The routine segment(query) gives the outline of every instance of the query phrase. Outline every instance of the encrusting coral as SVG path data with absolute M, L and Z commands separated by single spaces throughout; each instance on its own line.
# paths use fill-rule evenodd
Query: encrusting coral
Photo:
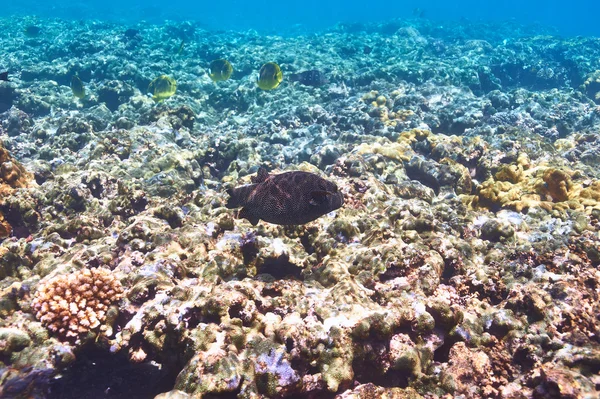
M 25 187 L 31 179 L 31 174 L 27 172 L 23 166 L 14 159 L 0 142 L 0 203 L 4 202 L 5 198 L 12 193 L 15 188 Z M 12 229 L 9 223 L 5 219 L 4 214 L 0 211 L 0 238 L 7 237 L 10 233 Z
M 60 338 L 79 341 L 90 336 L 95 336 L 98 331 L 111 335 L 109 323 L 105 324 L 110 307 L 118 302 L 122 297 L 123 289 L 120 282 L 108 269 L 100 268 L 93 268 L 80 270 L 65 276 L 57 276 L 40 285 L 32 300 L 32 307 L 36 312 L 36 316 L 45 327 L 57 334 Z
M 510 208 L 519 212 L 527 208 L 538 206 L 549 211 L 553 210 L 564 211 L 568 209 L 589 212 L 599 207 L 598 181 L 593 180 L 587 181 L 581 173 L 564 167 L 556 167 L 541 165 L 534 168 L 525 168 L 517 161 L 516 165 L 503 165 L 494 177 L 487 179 L 478 187 L 474 196 L 462 196 L 466 203 L 476 207 L 487 207 L 491 209 Z
M 597 70 L 590 73 L 581 87 L 585 93 L 597 103 L 600 101 L 600 70 Z
M 20 163 L 13 159 L 9 152 L 0 144 L 0 195 L 4 195 L 11 192 L 13 188 L 23 187 L 26 185 L 31 176 Z

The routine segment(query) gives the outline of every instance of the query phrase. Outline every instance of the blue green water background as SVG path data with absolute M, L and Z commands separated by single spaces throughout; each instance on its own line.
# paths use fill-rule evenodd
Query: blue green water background
M 512 0 L 498 1 L 469 0 L 451 1 L 436 0 L 416 1 L 370 0 L 306 0 L 302 1 L 260 0 L 249 1 L 245 0 L 171 0 L 167 1 L 151 0 L 93 0 L 84 2 L 64 0 L 10 0 L 1 7 L 0 16 L 11 16 L 36 15 L 40 17 L 56 17 L 70 19 L 85 19 L 109 20 L 130 23 L 143 21 L 160 23 L 166 19 L 175 20 L 193 20 L 208 28 L 234 30 L 254 29 L 260 32 L 284 33 L 293 32 L 298 33 L 315 31 L 340 23 L 384 22 L 394 18 L 410 18 L 414 16 L 414 9 L 421 9 L 424 13 L 424 17 L 436 22 L 459 21 L 464 18 L 483 22 L 512 20 L 524 24 L 539 24 L 556 28 L 557 34 L 565 36 L 583 35 L 600 37 L 600 0 L 545 1 Z

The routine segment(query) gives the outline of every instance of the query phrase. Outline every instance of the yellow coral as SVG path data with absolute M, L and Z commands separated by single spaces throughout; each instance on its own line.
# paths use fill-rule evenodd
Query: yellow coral
M 57 276 L 41 284 L 34 296 L 31 307 L 36 311 L 36 316 L 42 323 L 46 327 L 62 338 L 69 340 L 80 340 L 88 335 L 94 336 L 98 331 L 106 333 L 110 326 L 104 325 L 110 307 L 118 302 L 122 297 L 123 290 L 120 282 L 108 269 L 100 268 L 93 268 L 80 270 L 65 276 Z
M 589 212 L 593 209 L 600 209 L 600 182 L 594 180 L 587 188 L 575 178 L 579 175 L 574 171 L 546 166 L 538 166 L 534 168 L 529 168 L 529 161 L 524 157 L 519 156 L 516 164 L 502 166 L 494 176 L 480 184 L 475 195 L 462 195 L 463 201 L 473 207 L 483 207 L 491 209 L 508 208 L 519 212 L 526 208 L 535 207 L 562 212 L 568 209 Z
M 569 192 L 573 187 L 570 175 L 564 171 L 552 168 L 545 171 L 542 178 L 544 184 L 539 184 L 538 186 L 541 193 L 554 202 L 567 201 L 569 198 Z
M 380 154 L 390 159 L 393 159 L 399 161 L 408 161 L 411 157 L 414 152 L 410 146 L 405 143 L 391 143 L 387 142 L 382 144 L 376 142 L 371 144 L 364 143 L 358 146 L 356 150 L 358 154 Z
M 500 169 L 495 176 L 496 180 L 504 182 L 508 182 L 516 184 L 523 180 L 523 168 L 518 165 L 503 165 Z
M 416 154 L 412 147 L 414 143 L 428 139 L 434 148 L 439 143 L 449 143 L 457 145 L 462 145 L 462 138 L 457 136 L 434 135 L 431 131 L 428 130 L 415 128 L 407 131 L 403 131 L 399 136 L 396 142 L 389 142 L 386 138 L 372 143 L 363 143 L 357 147 L 355 151 L 359 154 L 381 154 L 387 158 L 399 161 L 408 161 Z

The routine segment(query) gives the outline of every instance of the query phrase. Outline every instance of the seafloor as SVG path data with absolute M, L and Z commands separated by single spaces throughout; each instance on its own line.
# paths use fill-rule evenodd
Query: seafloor
M 0 20 L 0 72 L 9 71 L 8 80 L 0 82 L 0 197 L 0 398 L 598 398 L 600 390 L 600 39 L 582 37 L 563 39 L 542 28 L 464 22 L 444 25 L 423 20 L 371 25 L 340 25 L 319 34 L 282 36 L 243 32 L 209 32 L 192 23 L 128 26 L 102 22 L 6 18 Z M 303 226 L 253 225 L 225 207 L 228 188 L 247 183 L 261 165 L 275 173 L 294 169 L 314 172 L 336 183 L 346 198 L 342 208 Z M 279 88 L 265 92 L 256 87 L 257 69 L 269 60 L 280 64 L 285 78 Z M 150 81 L 163 73 L 177 80 L 177 94 L 158 104 L 146 93 Z M 214 84 L 205 72 L 211 60 L 226 57 L 235 67 L 232 79 Z M 318 69 L 327 80 L 308 85 L 289 81 L 291 73 Z M 76 99 L 68 85 L 75 74 L 84 82 L 87 97 Z

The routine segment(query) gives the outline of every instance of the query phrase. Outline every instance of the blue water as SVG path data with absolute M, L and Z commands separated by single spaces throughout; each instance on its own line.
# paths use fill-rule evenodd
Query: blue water
M 241 30 L 252 29 L 264 32 L 313 31 L 329 27 L 341 22 L 384 22 L 394 18 L 411 18 L 416 7 L 424 11 L 424 17 L 441 24 L 450 21 L 459 21 L 464 18 L 483 22 L 512 20 L 526 25 L 537 24 L 554 27 L 557 33 L 564 36 L 584 35 L 589 36 L 600 36 L 600 1 L 586 0 L 561 1 L 555 0 L 540 1 L 508 0 L 495 2 L 478 0 L 446 1 L 438 0 L 406 1 L 362 0 L 307 0 L 301 1 L 249 0 L 172 0 L 168 1 L 148 0 L 94 0 L 83 2 L 63 0 L 46 1 L 34 0 L 13 0 L 3 4 L 0 15 L 36 15 L 42 17 L 57 17 L 71 19 L 89 19 L 112 20 L 133 23 L 143 20 L 150 22 L 160 22 L 165 19 L 178 20 L 193 20 L 208 28 Z

